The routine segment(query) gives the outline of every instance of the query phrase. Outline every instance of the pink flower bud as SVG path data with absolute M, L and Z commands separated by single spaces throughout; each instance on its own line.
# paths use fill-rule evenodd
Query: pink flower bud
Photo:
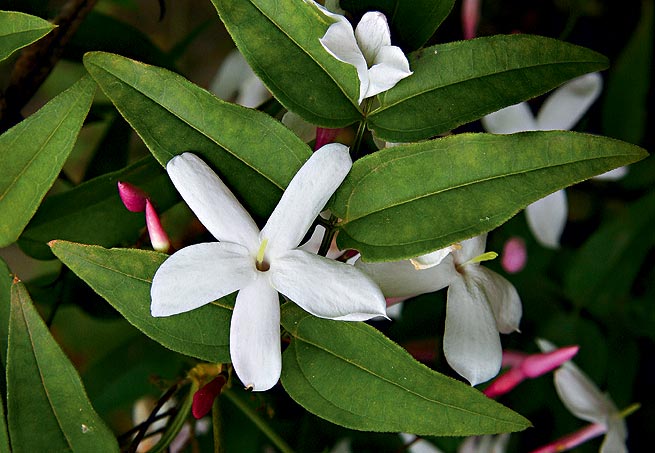
M 193 395 L 192 410 L 192 414 L 196 419 L 200 419 L 209 413 L 215 399 L 220 393 L 226 382 L 225 376 L 219 375 L 200 389 Z
M 527 251 L 524 240 L 519 237 L 512 237 L 505 243 L 501 259 L 501 265 L 505 271 L 511 274 L 519 272 L 525 267 L 527 260 Z
M 170 249 L 170 241 L 165 231 L 162 226 L 159 218 L 152 204 L 149 199 L 146 199 L 145 215 L 146 219 L 146 224 L 153 249 L 165 253 Z
M 480 13 L 481 7 L 480 0 L 463 0 L 461 16 L 462 21 L 463 35 L 466 40 L 475 38 L 480 17 Z
M 575 345 L 557 349 L 551 352 L 530 355 L 523 361 L 520 367 L 526 377 L 533 378 L 543 375 L 557 368 L 576 355 L 579 350 L 579 346 Z
M 510 391 L 523 381 L 526 377 L 523 373 L 520 368 L 512 368 L 494 380 L 483 392 L 488 398 L 496 398 Z
M 332 143 L 342 129 L 335 129 L 316 127 L 316 139 L 315 143 L 314 150 L 317 150 L 328 143 Z
M 143 212 L 146 208 L 146 203 L 147 195 L 139 188 L 129 183 L 119 181 L 117 183 L 119 194 L 123 203 L 128 210 L 132 212 Z
M 533 451 L 530 453 L 560 453 L 572 449 L 591 439 L 601 435 L 607 431 L 607 426 L 597 423 L 588 425 L 581 429 L 571 434 L 565 436 Z

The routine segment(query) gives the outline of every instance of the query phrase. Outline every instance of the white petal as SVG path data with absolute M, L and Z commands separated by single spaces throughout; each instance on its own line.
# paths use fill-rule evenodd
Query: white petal
M 327 52 L 340 61 L 353 65 L 356 68 L 360 82 L 359 98 L 358 102 L 361 103 L 368 88 L 369 83 L 368 68 L 365 58 L 358 45 L 351 25 L 345 17 L 327 13 L 323 11 L 326 15 L 330 16 L 337 21 L 330 26 L 323 37 L 320 42 Z
M 373 65 L 380 51 L 383 47 L 391 45 L 390 32 L 385 15 L 376 11 L 372 11 L 363 15 L 355 30 L 355 35 L 357 43 L 369 67 Z
M 243 80 L 248 78 L 254 76 L 254 73 L 240 52 L 236 48 L 226 56 L 216 74 L 210 84 L 209 89 L 220 98 L 224 100 L 231 100 L 238 92 Z
M 605 395 L 601 393 L 594 383 L 578 368 L 572 362 L 567 362 L 555 372 L 554 379 L 557 392 L 562 402 L 572 414 L 581 419 L 594 423 L 607 424 L 608 417 L 616 412 L 614 405 Z
M 533 203 L 526 208 L 527 223 L 538 242 L 543 246 L 548 248 L 555 249 L 560 248 L 560 239 L 565 227 L 568 215 L 568 205 L 565 190 L 559 190 Z
M 484 129 L 490 133 L 499 134 L 509 134 L 519 132 L 537 130 L 537 126 L 533 115 L 528 104 L 525 101 L 502 109 L 487 115 L 481 119 Z
M 289 111 L 282 116 L 282 123 L 293 132 L 297 136 L 306 143 L 316 139 L 316 131 L 317 127 L 306 121 L 298 115 L 290 111 Z
M 437 266 L 421 270 L 417 270 L 409 260 L 381 263 L 365 263 L 360 259 L 354 265 L 370 276 L 379 286 L 385 296 L 390 298 L 403 297 L 409 297 L 432 292 L 445 288 L 458 274 L 453 263 L 453 257 L 449 255 Z
M 168 316 L 192 310 L 238 290 L 255 278 L 256 273 L 253 259 L 246 248 L 237 244 L 224 242 L 222 243 L 202 243 L 183 248 L 168 258 L 159 268 L 154 276 L 151 288 L 151 316 Z
M 571 130 L 575 125 L 599 96 L 602 89 L 602 77 L 597 73 L 590 73 L 572 80 L 566 83 L 552 93 L 544 102 L 537 116 L 536 122 L 538 130 Z
M 605 437 L 600 449 L 599 453 L 627 453 L 628 451 L 626 444 L 627 432 L 624 419 L 617 420 L 615 419 L 610 422 Z
M 482 289 L 492 310 L 495 318 L 498 331 L 502 333 L 510 333 L 518 330 L 519 325 L 522 314 L 522 306 L 520 298 L 514 286 L 506 279 L 497 273 L 482 266 L 477 266 L 467 273 L 467 277 L 475 280 L 478 287 Z
M 276 384 L 279 379 L 281 371 L 281 355 L 279 322 L 280 318 L 279 301 L 277 292 L 272 288 L 264 275 L 260 274 L 253 282 L 240 290 L 237 297 L 230 327 L 230 354 L 234 369 L 242 383 L 256 391 L 268 390 Z
M 401 80 L 413 74 L 410 70 L 408 60 L 400 48 L 395 46 L 388 46 L 382 48 L 379 52 L 374 64 L 368 71 L 369 83 L 364 98 L 368 98 L 385 91 L 393 87 Z
M 235 103 L 250 108 L 254 108 L 259 106 L 266 101 L 271 98 L 271 94 L 260 79 L 255 74 L 243 80 L 240 86 L 238 95 L 235 100 Z
M 379 288 L 367 275 L 352 266 L 299 250 L 293 250 L 277 257 L 272 263 L 269 272 L 271 285 L 305 310 L 318 317 L 348 321 L 358 321 L 367 320 L 377 316 L 386 316 L 386 302 Z
M 613 181 L 618 180 L 624 177 L 628 173 L 628 169 L 628 166 L 619 167 L 604 173 L 591 178 L 596 180 Z
M 473 281 L 469 282 L 464 278 L 458 278 L 451 283 L 448 290 L 443 349 L 446 360 L 454 370 L 469 381 L 473 386 L 486 381 L 497 375 L 501 367 L 502 355 L 501 343 L 494 318 L 483 291 Z
M 259 230 L 251 217 L 228 188 L 207 164 L 194 154 L 188 152 L 176 156 L 167 163 L 167 171 L 173 183 L 191 209 L 202 223 L 217 240 L 240 244 L 248 248 L 251 253 L 256 253 L 259 246 Z
M 485 252 L 487 235 L 485 232 L 484 234 L 462 241 L 459 248 L 455 248 L 452 253 L 455 258 L 455 262 L 458 264 L 462 264 L 470 260 L 479 256 Z
M 296 248 L 329 199 L 348 173 L 352 165 L 348 149 L 345 145 L 333 143 L 324 146 L 315 152 L 301 168 L 290 183 L 262 231 L 260 236 L 262 240 L 268 239 L 267 257 L 274 257 L 277 253 Z
M 410 259 L 411 264 L 418 270 L 425 269 L 436 266 L 442 262 L 444 258 L 454 251 L 458 249 L 458 246 L 448 246 L 448 247 L 441 249 L 435 251 L 415 258 Z

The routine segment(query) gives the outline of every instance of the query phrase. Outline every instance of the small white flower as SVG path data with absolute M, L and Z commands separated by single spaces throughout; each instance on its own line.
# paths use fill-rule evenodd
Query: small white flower
M 390 32 L 386 17 L 381 12 L 367 12 L 362 18 L 354 31 L 349 21 L 343 15 L 335 14 L 318 4 L 312 1 L 323 13 L 336 21 L 328 29 L 320 41 L 326 51 L 340 61 L 350 64 L 356 68 L 360 82 L 359 104 L 365 99 L 376 95 L 393 87 L 401 80 L 412 74 L 407 58 L 399 47 L 391 45 Z
M 235 103 L 250 108 L 256 108 L 264 102 L 271 98 L 271 94 L 259 78 L 250 67 L 238 49 L 234 49 L 227 55 L 210 84 L 209 90 L 220 98 L 229 101 L 234 100 Z
M 502 359 L 502 350 L 498 332 L 509 333 L 517 330 L 522 313 L 521 301 L 513 285 L 500 275 L 480 265 L 480 262 L 490 258 L 489 254 L 484 253 L 486 234 L 462 242 L 460 246 L 449 247 L 444 258 L 444 251 L 438 251 L 413 260 L 388 263 L 365 263 L 358 261 L 355 265 L 368 273 L 380 286 L 385 297 L 392 298 L 410 297 L 439 290 L 448 286 L 445 328 L 443 344 L 445 358 L 452 368 L 474 385 L 487 381 L 499 373 Z
M 602 88 L 602 77 L 597 73 L 590 73 L 567 82 L 551 94 L 545 101 L 535 119 L 527 103 L 523 102 L 497 111 L 482 118 L 482 123 L 486 131 L 497 134 L 508 134 L 525 131 L 570 130 L 581 118 L 598 97 Z M 548 248 L 558 248 L 560 239 L 563 232 L 568 214 L 568 205 L 564 190 L 559 190 L 528 206 L 526 212 L 528 224 L 539 243 Z M 618 179 L 624 176 L 627 171 L 625 166 L 595 177 L 604 180 Z
M 331 143 L 316 151 L 294 177 L 261 232 L 251 217 L 215 173 L 197 156 L 188 152 L 175 157 L 166 165 L 169 176 L 184 199 L 203 224 L 219 242 L 197 244 L 183 248 L 165 261 L 154 276 L 151 291 L 151 312 L 153 316 L 168 316 L 192 310 L 238 290 L 230 328 L 230 353 L 235 371 L 245 385 L 257 391 L 270 389 L 279 379 L 281 368 L 279 320 L 280 316 L 278 292 L 283 294 L 313 315 L 334 320 L 357 321 L 385 315 L 385 301 L 379 289 L 371 279 L 353 267 L 296 248 L 320 211 L 348 173 L 352 163 L 346 146 Z

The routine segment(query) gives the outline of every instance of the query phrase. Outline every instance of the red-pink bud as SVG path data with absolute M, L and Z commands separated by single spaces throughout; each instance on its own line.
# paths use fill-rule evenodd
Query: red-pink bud
M 153 249 L 165 253 L 170 249 L 170 241 L 165 231 L 162 226 L 158 215 L 149 199 L 146 199 L 145 215 L 146 219 L 146 224 Z
M 510 350 L 504 350 L 502 354 L 502 368 L 511 367 L 515 367 L 519 366 L 529 355 L 522 352 Z
M 475 38 L 480 17 L 480 11 L 481 7 L 480 0 L 463 0 L 461 14 L 463 33 L 465 39 L 471 39 Z
M 342 129 L 335 129 L 316 127 L 316 139 L 315 143 L 314 150 L 317 150 L 328 143 L 332 143 Z
M 123 203 L 128 210 L 132 212 L 143 212 L 146 208 L 146 203 L 147 195 L 139 188 L 127 182 L 118 181 L 117 183 L 119 194 Z
M 525 243 L 523 239 L 519 237 L 511 237 L 504 245 L 501 260 L 501 265 L 505 271 L 511 274 L 519 272 L 525 267 L 527 260 L 527 251 Z
M 510 391 L 514 388 L 526 378 L 520 368 L 512 368 L 494 380 L 483 392 L 488 398 L 496 398 Z
M 591 439 L 601 435 L 607 431 L 607 427 L 597 423 L 588 425 L 581 429 L 571 434 L 565 436 L 533 451 L 530 453 L 560 453 L 572 449 Z
M 527 377 L 534 378 L 547 373 L 557 368 L 576 355 L 579 350 L 579 346 L 575 345 L 573 346 L 563 347 L 550 352 L 530 355 L 521 363 L 520 367 L 522 371 Z
M 200 389 L 193 395 L 192 410 L 192 414 L 196 419 L 200 419 L 209 413 L 215 399 L 220 393 L 226 382 L 225 376 L 219 375 Z

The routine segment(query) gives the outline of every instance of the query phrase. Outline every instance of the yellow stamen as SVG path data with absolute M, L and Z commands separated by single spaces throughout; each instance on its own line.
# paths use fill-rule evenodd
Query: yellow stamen
M 256 256 L 256 265 L 257 269 L 261 271 L 265 271 L 269 269 L 268 263 L 265 263 L 264 260 L 265 251 L 268 241 L 266 237 L 262 242 Z
M 641 405 L 640 403 L 634 403 L 629 406 L 621 411 L 618 415 L 619 418 L 625 418 L 633 413 L 639 409 L 640 409 Z
M 492 260 L 498 257 L 498 253 L 491 251 L 482 254 L 464 263 L 464 265 L 469 264 L 473 264 Z

